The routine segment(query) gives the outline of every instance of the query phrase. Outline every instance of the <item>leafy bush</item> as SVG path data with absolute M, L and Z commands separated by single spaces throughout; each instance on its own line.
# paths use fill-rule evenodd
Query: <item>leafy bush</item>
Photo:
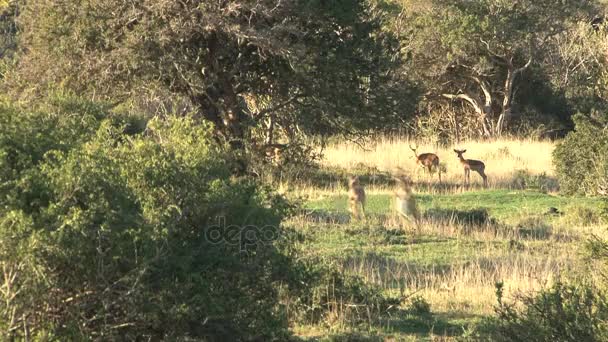
M 277 338 L 287 333 L 285 316 L 278 309 L 277 284 L 283 282 L 290 268 L 290 258 L 279 251 L 273 242 L 279 234 L 280 219 L 289 209 L 289 203 L 250 180 L 231 177 L 229 160 L 221 147 L 212 142 L 211 129 L 188 118 L 176 118 L 165 121 L 151 120 L 144 131 L 130 124 L 137 119 L 109 114 L 104 107 L 77 100 L 54 104 L 47 111 L 30 113 L 5 105 L 0 107 L 0 266 L 4 271 L 5 291 L 0 292 L 0 335 L 5 339 L 31 337 L 66 340 L 167 339 L 248 340 Z
M 559 185 L 557 180 L 553 177 L 549 176 L 544 172 L 540 174 L 531 174 L 526 170 L 517 170 L 514 175 L 511 186 L 516 189 L 532 189 L 540 191 L 544 193 L 551 191 L 555 191 L 559 189 Z
M 606 117 L 597 119 L 578 114 L 573 119 L 576 126 L 575 131 L 568 134 L 564 141 L 557 146 L 554 152 L 553 157 L 558 179 L 561 187 L 561 191 L 567 194 L 583 194 L 587 195 L 608 194 L 608 134 Z
M 302 269 L 305 273 L 301 280 L 307 282 L 295 299 L 294 313 L 298 316 L 295 320 L 310 324 L 318 324 L 323 322 L 329 325 L 338 324 L 354 325 L 376 319 L 388 313 L 392 310 L 396 310 L 399 304 L 400 299 L 383 296 L 381 288 L 365 282 L 361 277 L 341 272 L 338 266 L 330 262 L 315 259 L 306 261 Z
M 600 238 L 594 237 L 588 244 L 591 258 L 587 275 L 592 272 L 601 279 L 588 276 L 570 284 L 558 282 L 548 289 L 541 291 L 537 294 L 519 296 L 515 303 L 503 303 L 503 283 L 497 283 L 497 291 L 498 305 L 496 309 L 497 317 L 488 320 L 479 330 L 484 337 L 499 341 L 608 341 L 608 299 L 605 285 L 606 275 L 605 271 L 608 260 L 608 243 Z
M 410 299 L 410 303 L 409 307 L 407 311 L 410 313 L 420 316 L 427 316 L 432 314 L 431 312 L 431 308 L 430 304 L 422 297 L 420 296 L 414 296 L 414 297 Z
M 524 296 L 520 298 L 523 308 L 500 302 L 497 311 L 497 317 L 492 326 L 492 340 L 501 341 L 602 341 L 608 340 L 608 302 L 606 298 L 606 293 L 589 285 L 582 284 L 576 285 L 568 285 L 557 283 L 551 288 L 541 292 L 535 296 Z

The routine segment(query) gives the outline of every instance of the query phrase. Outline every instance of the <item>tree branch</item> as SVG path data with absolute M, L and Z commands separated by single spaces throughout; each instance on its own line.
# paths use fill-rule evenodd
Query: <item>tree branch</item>
M 273 112 L 285 107 L 303 97 L 305 96 L 303 94 L 299 94 L 294 96 L 287 100 L 273 107 L 265 109 L 253 115 L 256 119 L 260 119 L 265 115 L 269 113 Z
M 480 40 L 486 47 L 486 49 L 489 54 L 505 63 L 507 63 L 507 59 L 506 55 L 500 54 L 496 52 L 491 49 L 489 43 L 484 40 L 482 39 L 484 38 L 480 38 Z
M 483 115 L 483 108 L 481 105 L 479 100 L 474 98 L 473 96 L 466 94 L 460 94 L 456 95 L 452 94 L 442 94 L 443 97 L 454 100 L 457 99 L 463 100 L 467 102 L 473 106 L 475 110 L 478 114 Z
M 531 64 L 532 60 L 532 56 L 531 55 L 525 65 L 519 68 L 514 71 L 514 74 L 517 74 L 522 72 L 528 68 Z
M 487 84 L 482 80 L 477 77 L 473 76 L 471 78 L 477 82 L 482 90 L 484 94 L 485 100 L 485 106 L 487 107 L 491 106 L 492 102 L 492 97 L 491 93 L 488 88 Z

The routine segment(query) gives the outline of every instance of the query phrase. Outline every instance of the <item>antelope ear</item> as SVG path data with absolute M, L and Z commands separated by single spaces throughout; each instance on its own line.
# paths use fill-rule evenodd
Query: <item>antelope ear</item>
M 455 153 L 459 153 L 459 151 L 455 149 L 454 150 Z
M 464 153 L 468 150 L 464 149 L 466 150 L 462 150 L 462 153 Z

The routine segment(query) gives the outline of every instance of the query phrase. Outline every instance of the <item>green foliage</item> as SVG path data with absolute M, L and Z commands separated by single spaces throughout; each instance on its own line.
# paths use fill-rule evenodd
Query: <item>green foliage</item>
M 608 303 L 604 292 L 589 285 L 568 285 L 557 283 L 549 289 L 542 291 L 538 295 L 522 296 L 520 300 L 524 308 L 519 308 L 515 305 L 499 302 L 496 319 L 491 322 L 487 328 L 491 333 L 492 340 L 499 341 L 603 341 L 608 338 L 608 329 L 606 323 L 608 319 Z
M 54 0 L 43 2 L 26 2 L 20 17 L 24 52 L 20 57 L 20 66 L 11 76 L 9 89 L 19 97 L 23 89 L 43 90 L 49 84 L 59 84 L 75 92 L 119 101 L 154 89 L 187 99 L 197 114 L 215 125 L 216 132 L 239 145 L 244 139 L 296 141 L 303 135 L 355 134 L 368 128 L 382 128 L 401 119 L 413 110 L 415 93 L 402 74 L 395 72 L 401 60 L 397 41 L 392 33 L 381 29 L 382 11 L 363 0 L 286 2 L 247 0 L 224 2 L 186 2 L 178 4 L 170 1 L 157 4 L 144 1 L 128 4 L 121 0 L 85 0 L 73 5 Z
M 421 1 L 411 0 L 404 3 L 405 10 L 396 17 L 393 29 L 399 32 L 406 54 L 411 57 L 404 65 L 407 74 L 420 82 L 429 95 L 420 107 L 424 115 L 422 120 L 437 114 L 439 118 L 430 122 L 435 131 L 455 137 L 502 134 L 504 127 L 515 133 L 516 124 L 537 121 L 534 117 L 542 117 L 541 123 L 552 129 L 556 127 L 563 129 L 571 113 L 564 92 L 564 84 L 569 80 L 555 79 L 564 74 L 584 74 L 569 66 L 573 59 L 557 57 L 564 51 L 565 39 L 573 30 L 574 25 L 584 18 L 600 12 L 594 1 L 531 0 L 513 2 L 500 0 L 466 1 Z M 572 39 L 571 45 L 577 47 L 583 45 L 582 41 Z M 443 97 L 451 102 L 441 103 Z M 581 83 L 576 86 L 582 88 L 587 86 Z M 561 62 L 555 66 L 556 59 Z
M 17 48 L 17 26 L 15 20 L 18 15 L 18 8 L 16 1 L 2 0 L 0 3 L 0 76 L 4 74 L 5 63 L 12 58 Z
M 582 194 L 589 195 L 606 194 L 608 190 L 608 133 L 606 129 L 606 119 L 597 119 L 578 114 L 574 119 L 576 126 L 575 131 L 570 133 L 555 149 L 553 156 L 557 176 L 563 193 L 568 194 Z
M 593 276 L 583 273 L 583 278 L 569 284 L 559 281 L 550 287 L 535 294 L 519 295 L 514 303 L 506 303 L 503 297 L 503 283 L 496 283 L 496 292 L 498 303 L 496 309 L 496 317 L 486 321 L 479 331 L 485 331 L 485 336 L 497 341 L 602 341 L 608 340 L 608 303 L 605 282 L 605 269 L 608 258 L 608 245 L 606 241 L 594 236 L 586 246 L 590 253 L 589 266 L 585 271 L 594 273 Z
M 378 287 L 365 282 L 361 277 L 339 271 L 339 267 L 333 263 L 319 258 L 314 258 L 305 263 L 306 280 L 307 284 L 294 302 L 297 320 L 304 323 L 311 324 L 324 323 L 328 325 L 338 324 L 355 325 L 363 322 L 372 323 L 370 319 L 376 320 L 395 310 L 399 303 L 399 299 L 387 297 L 382 293 L 382 289 Z
M 416 296 L 409 300 L 411 301 L 410 302 L 409 307 L 407 311 L 412 314 L 414 314 L 420 316 L 428 316 L 432 314 L 431 312 L 431 308 L 430 304 L 422 297 L 420 296 Z
M 290 259 L 279 251 L 273 242 L 280 235 L 279 225 L 290 206 L 270 191 L 249 180 L 232 177 L 224 149 L 212 142 L 212 130 L 187 118 L 149 121 L 143 131 L 136 128 L 137 119 L 108 114 L 103 107 L 81 100 L 48 105 L 46 111 L 28 112 L 6 105 L 0 106 L 0 263 L 9 282 L 0 302 L 0 326 L 4 338 L 29 336 L 63 339 L 133 339 L 143 337 L 154 339 L 271 339 L 286 335 L 286 320 L 277 308 L 278 294 L 276 285 L 288 274 Z

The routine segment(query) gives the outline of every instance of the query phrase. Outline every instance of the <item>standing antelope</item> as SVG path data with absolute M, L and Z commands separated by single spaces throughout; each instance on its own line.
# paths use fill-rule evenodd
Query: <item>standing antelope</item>
M 413 151 L 416 158 L 416 164 L 427 169 L 432 179 L 432 171 L 434 167 L 438 172 L 439 181 L 441 184 L 441 169 L 439 163 L 439 158 L 436 154 L 432 153 L 427 153 L 417 154 L 417 150 L 418 146 L 414 147 L 412 147 L 410 143 L 409 148 Z
M 484 187 L 487 187 L 487 177 L 485 173 L 485 165 L 482 161 L 469 159 L 464 159 L 463 154 L 467 150 L 458 150 L 454 149 L 454 151 L 457 155 L 464 169 L 464 181 L 465 185 L 470 183 L 470 172 L 471 170 L 475 171 L 482 177 L 483 181 Z
M 349 190 L 348 194 L 349 198 L 349 210 L 354 218 L 361 219 L 361 218 L 365 219 L 365 205 L 366 197 L 365 192 L 363 186 L 359 182 L 358 176 L 349 176 Z
M 412 189 L 413 184 L 412 180 L 408 177 L 401 174 L 393 177 L 396 181 L 397 186 L 395 192 L 395 209 L 401 218 L 412 220 L 417 224 L 419 219 L 419 215 Z

